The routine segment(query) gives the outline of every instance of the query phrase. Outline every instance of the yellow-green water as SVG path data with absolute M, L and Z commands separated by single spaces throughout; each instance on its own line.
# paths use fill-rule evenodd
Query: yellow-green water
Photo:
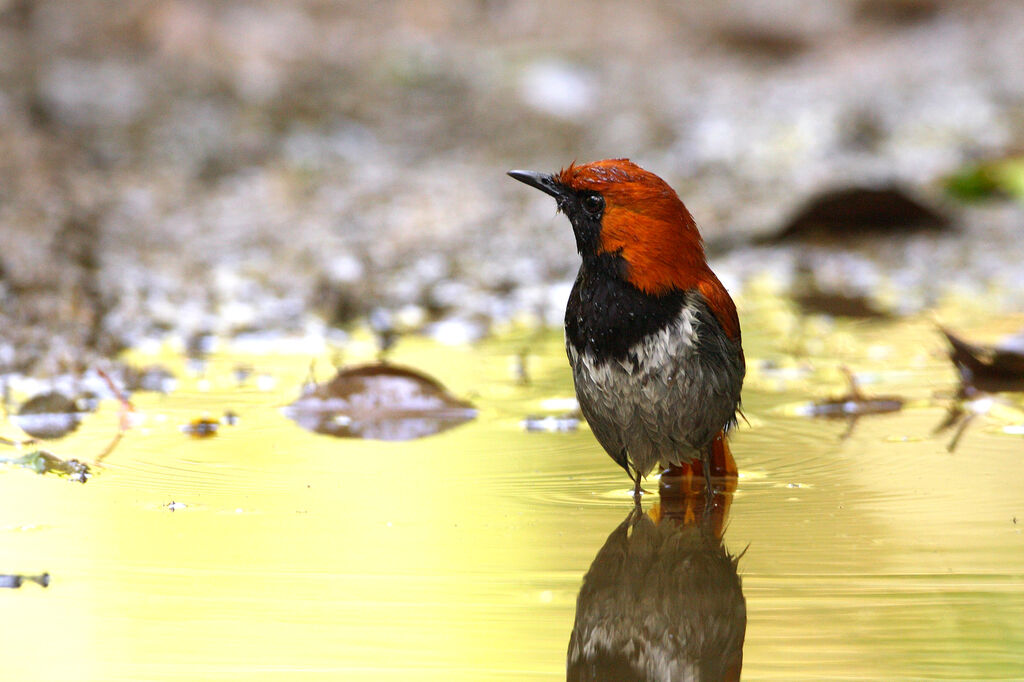
M 166 362 L 182 379 L 171 395 L 136 393 L 132 399 L 142 419 L 85 485 L 13 467 L 0 468 L 0 573 L 51 573 L 52 585 L 0 590 L 6 626 L 0 642 L 0 680 L 539 680 L 564 678 L 566 650 L 582 577 L 605 540 L 630 511 L 629 482 L 583 427 L 576 433 L 526 433 L 519 423 L 526 414 L 544 412 L 543 400 L 572 396 L 559 333 L 512 331 L 475 348 L 450 348 L 412 339 L 401 344 L 392 360 L 424 369 L 481 408 L 478 420 L 428 439 L 399 443 L 341 440 L 302 431 L 280 413 L 307 375 L 310 354 L 281 352 L 256 356 L 225 348 L 211 356 L 203 382 L 188 374 L 174 349 L 129 356 L 133 362 Z M 723 540 L 738 562 L 748 614 L 742 679 L 1024 679 L 1024 438 L 1000 427 L 1024 421 L 1021 397 L 975 420 L 952 455 L 944 448 L 951 434 L 930 435 L 943 418 L 955 378 L 932 320 L 836 324 L 800 319 L 781 302 L 747 303 L 743 311 L 749 373 L 743 399 L 747 419 L 732 444 L 741 475 Z M 842 364 L 860 373 L 867 394 L 899 394 L 911 401 L 901 413 L 862 418 L 844 440 L 845 423 L 794 417 L 793 404 L 843 394 Z M 57 455 L 87 459 L 104 448 L 117 427 L 117 405 L 110 400 L 73 435 L 47 446 Z M 203 413 L 217 418 L 230 408 L 241 420 L 208 440 L 189 439 L 178 427 Z M 1024 317 L 983 318 L 962 311 L 955 320 L 985 340 L 1021 328 Z M 274 387 L 237 386 L 232 370 L 240 360 L 275 379 Z M 514 357 L 528 346 L 529 385 L 515 382 Z M 371 350 L 357 344 L 348 357 L 362 360 Z

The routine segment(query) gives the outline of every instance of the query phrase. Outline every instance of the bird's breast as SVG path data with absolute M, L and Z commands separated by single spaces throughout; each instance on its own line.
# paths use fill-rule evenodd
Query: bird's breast
M 619 256 L 605 255 L 584 262 L 578 274 L 567 305 L 565 323 L 567 345 L 579 355 L 588 354 L 598 365 L 611 362 L 626 363 L 637 359 L 637 354 L 656 355 L 665 351 L 668 343 L 676 343 L 679 333 L 678 322 L 685 309 L 694 307 L 696 292 L 674 291 L 657 297 L 641 291 L 618 276 L 622 268 Z M 693 330 L 691 324 L 688 330 L 683 336 L 692 336 Z
M 696 306 L 683 305 L 674 317 L 658 328 L 632 339 L 632 343 L 625 345 L 624 352 L 612 352 L 596 343 L 574 343 L 567 333 L 566 347 L 570 363 L 575 370 L 589 376 L 598 383 L 621 382 L 648 384 L 655 377 L 661 383 L 673 384 L 674 374 L 694 351 L 698 343 L 698 311 Z M 616 334 L 625 340 L 632 336 L 627 329 Z

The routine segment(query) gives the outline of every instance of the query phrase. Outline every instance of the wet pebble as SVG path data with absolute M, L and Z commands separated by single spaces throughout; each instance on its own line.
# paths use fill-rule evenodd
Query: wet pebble
M 557 60 L 547 60 L 529 64 L 521 74 L 519 91 L 522 99 L 528 106 L 540 112 L 563 119 L 575 119 L 589 112 L 596 102 L 598 90 L 594 78 L 582 68 L 568 62 Z
M 18 412 L 10 417 L 13 423 L 34 438 L 47 439 L 56 439 L 61 438 L 77 429 L 81 422 L 83 414 L 79 403 L 58 392 L 49 392 L 37 395 L 27 401 L 19 408 Z
M 50 582 L 50 577 L 49 573 L 44 573 L 37 575 L 0 574 L 0 588 L 16 589 L 21 587 L 26 582 L 33 582 L 45 588 L 49 586 Z
M 187 424 L 180 426 L 181 432 L 196 439 L 201 439 L 213 437 L 218 433 L 220 425 L 219 421 L 207 417 L 195 418 Z
M 147 391 L 165 394 L 173 392 L 177 386 L 177 380 L 173 373 L 164 367 L 156 365 L 153 365 L 139 369 L 129 367 L 124 370 L 123 377 L 124 383 L 129 390 L 136 391 Z
M 453 317 L 427 326 L 425 330 L 426 335 L 443 344 L 453 346 L 469 344 L 476 342 L 484 338 L 488 332 L 486 320 L 478 317 L 472 319 L 464 317 Z
M 557 433 L 572 432 L 578 430 L 580 423 L 580 419 L 577 415 L 568 414 L 557 416 L 538 416 L 532 415 L 528 416 L 521 422 L 521 426 L 528 432 L 548 432 Z

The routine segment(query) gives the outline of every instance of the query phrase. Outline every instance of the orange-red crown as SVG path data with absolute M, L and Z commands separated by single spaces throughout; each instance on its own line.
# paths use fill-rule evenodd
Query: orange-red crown
M 573 163 L 555 176 L 556 182 L 573 189 L 599 192 L 605 200 L 598 253 L 618 253 L 626 261 L 628 268 L 627 278 L 634 286 L 649 294 L 660 295 L 673 291 L 696 289 L 701 292 L 728 335 L 736 339 L 739 335 L 739 323 L 734 303 L 722 284 L 707 265 L 701 237 L 691 215 L 673 189 L 659 177 L 625 159 L 610 159 L 579 165 Z

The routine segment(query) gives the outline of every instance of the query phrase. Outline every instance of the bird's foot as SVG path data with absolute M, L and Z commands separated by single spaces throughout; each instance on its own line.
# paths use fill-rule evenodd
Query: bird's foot
M 642 497 L 647 492 L 642 487 L 642 476 L 639 471 L 634 468 L 630 475 L 630 476 L 634 483 L 633 499 L 636 504 L 639 504 Z

